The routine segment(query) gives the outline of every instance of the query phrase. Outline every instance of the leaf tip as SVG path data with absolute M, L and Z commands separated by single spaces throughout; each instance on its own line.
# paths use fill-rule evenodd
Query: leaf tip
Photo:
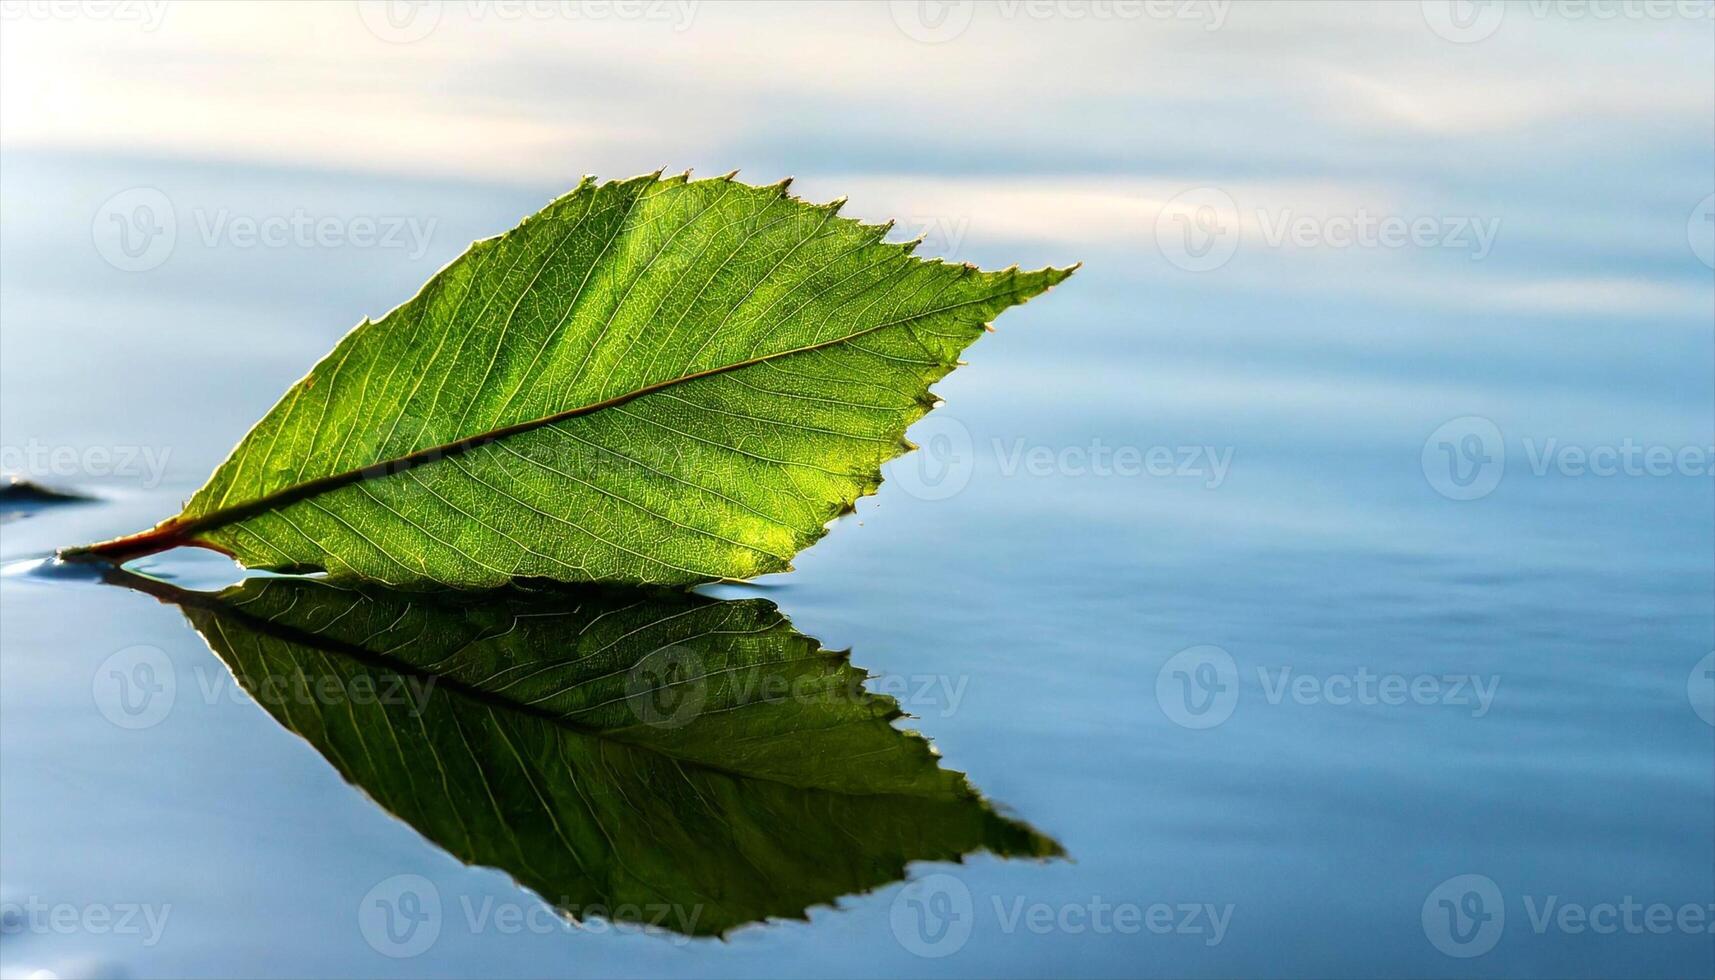
M 1078 261 L 1067 267 L 1058 267 L 1048 266 L 1027 275 L 1040 276 L 1046 280 L 1049 288 L 1065 280 L 1082 268 L 1082 261 Z

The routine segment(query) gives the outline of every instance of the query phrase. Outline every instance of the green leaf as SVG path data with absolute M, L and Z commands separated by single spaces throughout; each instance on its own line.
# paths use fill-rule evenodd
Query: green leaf
M 826 533 L 826 525 L 879 485 L 881 464 L 909 448 L 903 432 L 935 404 L 929 391 L 997 314 L 1046 290 L 1073 270 L 990 271 L 913 257 L 914 244 L 885 244 L 887 228 L 836 217 L 842 201 L 817 207 L 789 196 L 786 182 L 769 187 L 654 175 L 598 185 L 591 179 L 501 237 L 479 242 L 388 316 L 358 326 L 257 424 L 177 517 L 145 533 L 85 549 L 122 558 L 182 543 L 219 549 L 251 567 L 329 573 L 401 586 L 491 587 L 520 578 L 662 584 L 745 578 L 789 569 L 791 557 Z
M 995 811 L 960 774 L 941 768 L 925 740 L 893 727 L 898 704 L 863 689 L 864 674 L 795 629 L 765 600 L 720 601 L 690 594 L 401 593 L 301 579 L 253 579 L 217 594 L 197 593 L 120 572 L 125 582 L 179 605 L 251 697 L 383 807 L 464 862 L 501 868 L 567 914 L 647 922 L 690 935 L 715 935 L 768 918 L 803 918 L 807 908 L 900 880 L 910 860 L 956 860 L 973 851 L 1041 858 L 1063 854 L 1053 840 Z

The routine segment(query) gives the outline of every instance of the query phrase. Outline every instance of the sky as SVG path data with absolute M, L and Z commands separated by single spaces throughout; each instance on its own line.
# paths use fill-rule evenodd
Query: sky
M 1522 313 L 1701 310 L 1706 293 L 1695 262 L 1658 263 L 1669 250 L 1690 259 L 1686 234 L 1707 170 L 1711 116 L 1711 3 L 1297 5 L 1208 3 L 790 4 L 534 2 L 175 4 L 120 1 L 110 8 L 8 2 L 0 51 L 0 149 L 157 157 L 568 189 L 585 171 L 605 177 L 690 167 L 708 175 L 736 168 L 760 183 L 795 174 L 806 197 L 850 196 L 852 214 L 899 218 L 939 238 L 1032 243 L 1045 261 L 1096 248 L 1137 253 L 1145 274 L 1176 275 L 1152 254 L 1157 223 L 1174 220 L 1176 194 L 1213 184 L 1235 203 L 1243 240 L 1263 245 L 1232 270 L 1244 283 L 1285 290 L 1318 270 L 1313 289 L 1406 294 L 1423 303 L 1510 309 Z M 1454 291 L 1425 249 L 1280 244 L 1285 222 L 1365 215 L 1499 222 L 1507 242 L 1540 244 L 1524 262 L 1481 244 L 1439 250 L 1480 266 Z M 1619 248 L 1617 264 L 1577 240 L 1592 234 Z M 1576 167 L 1541 168 L 1543 158 L 1580 161 Z

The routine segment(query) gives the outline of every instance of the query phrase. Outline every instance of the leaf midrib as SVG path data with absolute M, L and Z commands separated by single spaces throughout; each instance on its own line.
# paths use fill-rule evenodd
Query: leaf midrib
M 682 384 L 845 343 L 876 332 L 968 306 L 977 305 L 1024 291 L 1009 289 L 875 325 L 824 341 L 771 353 L 656 382 L 610 398 L 495 429 L 461 439 L 276 490 L 246 503 L 217 509 L 190 520 L 171 520 L 161 527 L 185 538 L 213 530 L 357 483 L 381 479 L 469 451 L 506 438 L 569 419 L 594 414 Z

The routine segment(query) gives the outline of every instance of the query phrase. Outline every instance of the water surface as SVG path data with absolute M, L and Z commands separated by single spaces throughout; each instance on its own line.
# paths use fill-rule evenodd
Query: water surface
M 1709 975 L 1715 938 L 1686 919 L 1601 932 L 1544 907 L 1706 909 L 1715 899 L 1715 742 L 1706 659 L 1715 645 L 1715 480 L 1715 328 L 1715 283 L 1696 216 L 1715 186 L 1715 30 L 1708 21 L 1595 21 L 1512 10 L 1493 37 L 1463 45 L 1438 36 L 1419 14 L 1300 8 L 1296 19 L 1236 7 L 1223 24 L 975 18 L 963 37 L 921 44 L 877 8 L 832 8 L 825 18 L 704 6 L 691 30 L 650 34 L 650 24 L 446 22 L 422 42 L 388 46 L 336 11 L 224 26 L 178 8 L 147 38 L 110 24 L 6 23 L 7 136 L 0 146 L 0 436 L 9 466 L 102 498 L 6 521 L 0 533 L 0 899 L 8 904 L 0 967 L 70 976 L 992 975 Z M 667 164 L 769 182 L 796 172 L 802 194 L 928 232 L 927 251 L 992 266 L 1085 261 L 1072 282 L 1003 319 L 938 390 L 947 403 L 912 433 L 925 447 L 786 576 L 710 594 L 763 597 L 824 648 L 843 650 L 1000 812 L 1059 842 L 1066 860 L 929 860 L 787 920 L 711 939 L 551 920 L 505 868 L 466 865 L 252 699 L 176 607 L 121 588 L 18 570 L 54 547 L 138 529 L 175 511 L 255 418 L 356 320 L 388 310 L 474 238 L 503 231 L 587 171 L 621 177 Z M 293 215 L 400 218 L 404 245 L 243 244 L 223 221 Z M 365 929 L 364 909 L 399 875 L 428 884 L 442 907 L 434 941 L 406 956 Z M 165 195 L 178 242 L 146 270 L 116 267 L 110 200 L 135 187 Z M 1401 248 L 1271 240 L 1279 221 L 1310 215 L 1321 235 L 1360 213 L 1440 222 L 1437 245 Z M 118 711 L 112 666 L 153 657 L 177 693 L 150 724 Z M 1188 240 L 1209 187 L 1235 201 L 1243 227 L 1225 264 L 1194 272 L 1210 242 Z M 232 582 L 226 563 L 193 553 L 147 558 L 138 569 L 193 590 Z M 92 927 L 85 912 L 134 906 L 156 914 L 159 931 Z M 69 137 L 42 113 L 12 112 L 18 92 L 110 137 Z M 948 92 L 946 105 L 874 88 L 878 70 Z M 75 927 L 16 926 L 27 903 L 76 909 Z M 1492 243 L 1447 240 L 1458 221 L 1500 223 Z M 236 98 L 258 116 L 252 129 L 221 113 Z M 1468 915 L 1505 910 L 1496 934 Z

